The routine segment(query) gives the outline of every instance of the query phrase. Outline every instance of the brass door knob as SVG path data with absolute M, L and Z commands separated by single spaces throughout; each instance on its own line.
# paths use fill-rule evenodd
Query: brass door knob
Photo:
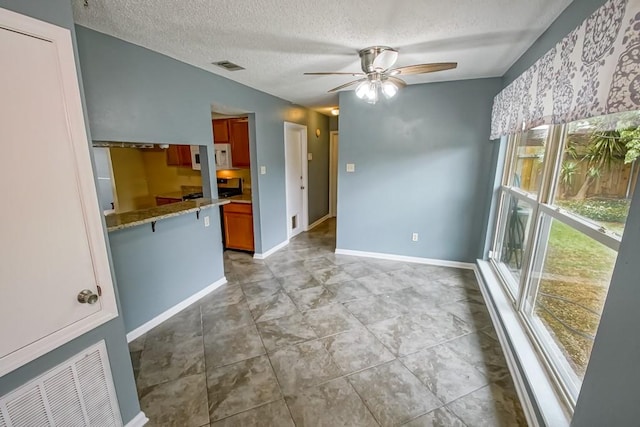
M 94 304 L 98 301 L 99 297 L 99 296 L 88 289 L 84 289 L 78 294 L 77 299 L 80 303 Z

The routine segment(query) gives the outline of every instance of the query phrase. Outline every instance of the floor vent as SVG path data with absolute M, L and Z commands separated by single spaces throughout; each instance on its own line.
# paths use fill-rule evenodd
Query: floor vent
M 0 427 L 26 427 L 89 426 L 120 427 L 122 424 L 116 398 L 105 343 L 101 341 L 25 385 L 0 398 Z

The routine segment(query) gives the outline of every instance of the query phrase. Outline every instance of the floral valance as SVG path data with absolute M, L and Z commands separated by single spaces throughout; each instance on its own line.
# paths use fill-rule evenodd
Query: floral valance
M 640 0 L 608 0 L 604 5 L 495 97 L 492 114 L 491 139 L 529 129 L 544 124 L 559 124 L 607 114 L 640 109 Z

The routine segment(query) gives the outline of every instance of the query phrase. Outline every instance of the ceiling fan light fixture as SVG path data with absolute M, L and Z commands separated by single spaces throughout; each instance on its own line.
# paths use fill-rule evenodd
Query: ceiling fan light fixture
M 370 88 L 370 81 L 364 81 L 358 85 L 355 91 L 357 97 L 361 99 L 363 99 L 368 95 Z
M 383 82 L 382 81 L 381 88 L 384 96 L 388 99 L 393 98 L 397 93 L 399 88 L 398 87 L 394 82 L 387 80 Z

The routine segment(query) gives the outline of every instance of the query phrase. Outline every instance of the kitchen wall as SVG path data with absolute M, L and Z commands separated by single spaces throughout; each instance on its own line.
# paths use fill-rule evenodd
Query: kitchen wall
M 220 170 L 216 172 L 216 177 L 221 178 L 242 178 L 243 182 L 243 188 L 245 192 L 251 190 L 251 169 L 229 169 L 227 170 Z
M 640 322 L 640 311 L 637 306 L 640 299 L 640 290 L 637 279 L 640 275 L 640 265 L 637 254 L 640 253 L 640 191 L 635 191 L 617 260 L 589 363 L 575 410 L 571 426 L 636 425 L 640 417 L 640 407 L 637 403 L 637 396 L 640 391 L 640 370 L 637 365 L 640 358 L 640 338 L 637 333 L 637 326 Z M 598 8 L 604 4 L 605 0 L 582 0 L 572 2 L 550 27 L 504 76 L 503 85 L 507 86 L 511 82 Z
M 83 335 L 8 374 L 0 377 L 0 397 L 47 371 L 88 347 L 102 340 L 106 342 L 111 367 L 122 418 L 125 424 L 134 418 L 140 411 L 130 358 L 125 337 L 124 326 L 122 317 L 118 317 Z M 69 29 L 74 40 L 75 49 L 75 33 L 71 8 L 71 3 L 67 0 L 0 0 L 0 7 L 4 8 L 48 22 Z M 82 80 L 78 69 L 81 93 L 83 91 Z M 119 311 L 121 310 L 118 299 Z
M 109 150 L 110 154 L 117 201 L 116 206 L 118 212 L 126 212 L 155 206 L 154 199 L 150 196 L 149 187 L 149 180 L 145 168 L 145 164 L 142 151 L 134 148 L 125 148 L 111 147 Z
M 408 86 L 400 91 L 396 98 L 370 105 L 356 98 L 353 92 L 340 92 L 340 128 L 337 233 L 337 248 L 342 249 L 419 257 L 450 261 L 473 262 L 480 256 L 483 244 L 482 238 L 489 201 L 486 197 L 493 174 L 491 163 L 496 144 L 488 141 L 492 100 L 501 88 L 501 79 L 495 78 Z M 355 173 L 345 173 L 345 163 L 355 163 Z M 419 242 L 411 242 L 413 232 L 419 233 Z
M 148 181 L 149 193 L 154 197 L 159 194 L 171 192 L 180 191 L 182 186 L 202 186 L 202 179 L 201 172 L 190 167 L 185 167 L 171 166 L 167 165 L 167 155 L 166 150 L 158 149 L 146 149 L 141 151 L 142 157 Z
M 286 215 L 284 161 L 284 120 L 304 124 L 315 117 L 323 127 L 322 132 L 328 134 L 328 123 L 319 114 L 267 94 L 135 45 L 77 25 L 79 50 L 87 96 L 88 111 L 93 135 L 96 140 L 150 142 L 159 141 L 180 144 L 209 145 L 212 140 L 211 105 L 222 105 L 237 111 L 247 111 L 255 114 L 255 119 L 250 118 L 250 132 L 255 132 L 255 138 L 251 138 L 252 164 L 267 167 L 267 175 L 253 175 L 254 213 L 258 220 L 255 231 L 257 237 L 256 252 L 266 251 L 286 240 Z M 310 199 L 318 200 L 328 199 L 328 194 L 310 194 Z

